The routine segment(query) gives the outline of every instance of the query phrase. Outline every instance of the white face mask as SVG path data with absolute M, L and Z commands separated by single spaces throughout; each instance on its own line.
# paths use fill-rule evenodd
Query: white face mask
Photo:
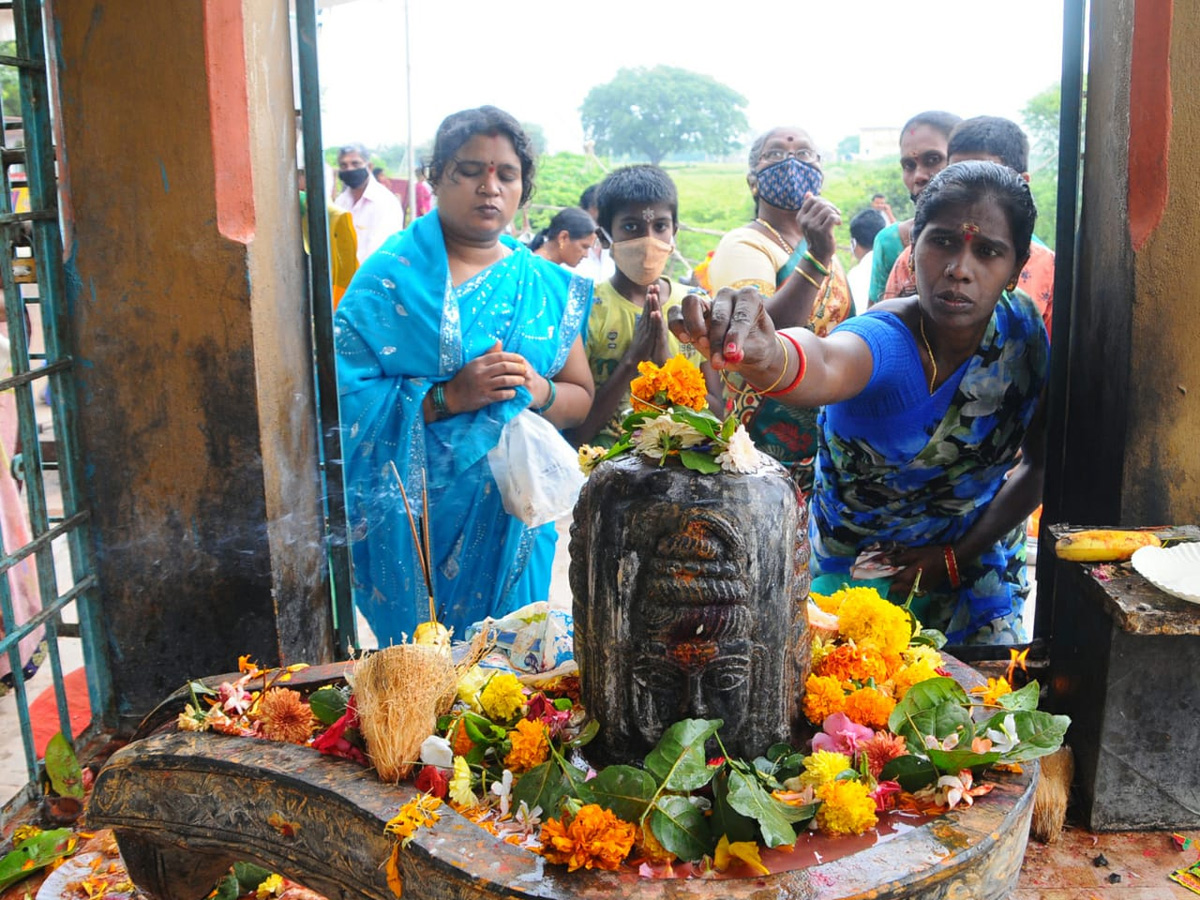
M 634 283 L 644 287 L 652 284 L 660 278 L 668 260 L 675 247 L 652 236 L 623 241 L 614 242 L 611 247 L 612 258 L 617 268 Z

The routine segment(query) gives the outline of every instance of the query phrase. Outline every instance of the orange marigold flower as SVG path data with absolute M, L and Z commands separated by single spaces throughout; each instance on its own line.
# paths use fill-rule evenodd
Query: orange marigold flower
M 304 703 L 300 694 L 296 691 L 284 688 L 274 688 L 265 692 L 259 701 L 258 718 L 262 726 L 263 735 L 269 739 L 278 741 L 303 744 L 311 738 L 315 725 L 315 720 L 308 704 Z
M 639 376 L 630 383 L 632 408 L 636 412 L 655 408 L 664 409 L 670 405 L 686 406 L 696 410 L 703 410 L 707 404 L 707 391 L 703 375 L 698 367 L 680 353 L 660 367 L 650 361 L 644 361 L 638 364 Z
M 889 717 L 895 706 L 895 701 L 885 693 L 877 689 L 868 687 L 860 689 L 852 693 L 846 698 L 844 712 L 853 721 L 859 724 L 877 729 L 886 729 Z
M 855 781 L 832 781 L 816 789 L 816 797 L 823 802 L 816 815 L 817 826 L 826 834 L 860 834 L 877 824 L 876 805 L 866 784 Z
M 804 713 L 812 723 L 820 726 L 828 716 L 844 710 L 845 702 L 845 694 L 838 679 L 815 675 L 810 675 L 805 684 Z
M 571 872 L 581 868 L 598 868 L 612 870 L 618 868 L 632 849 L 636 834 L 635 826 L 616 817 L 612 812 L 593 803 L 582 806 L 570 821 L 550 818 L 541 829 L 542 855 L 553 863 L 566 864 Z
M 866 756 L 871 776 L 877 779 L 888 762 L 897 757 L 908 754 L 905 738 L 883 731 L 878 731 L 872 738 L 858 745 L 858 752 Z
M 467 731 L 466 726 L 460 718 L 451 728 L 450 740 L 453 754 L 456 756 L 466 756 L 475 746 Z
M 544 723 L 521 719 L 509 734 L 511 749 L 505 758 L 505 765 L 515 773 L 520 773 L 530 770 L 545 761 L 549 755 L 550 750 L 548 729 Z
M 637 828 L 635 844 L 646 862 L 654 864 L 670 864 L 676 860 L 677 856 L 662 846 L 649 827 Z
M 848 644 L 842 644 L 823 654 L 820 662 L 813 670 L 817 675 L 831 677 L 841 682 L 850 681 L 863 683 L 873 678 L 877 682 L 882 682 L 887 678 L 886 666 L 881 656 L 871 648 L 861 648 Z
M 936 670 L 927 659 L 921 659 L 914 663 L 900 668 L 894 675 L 892 679 L 894 690 L 894 695 L 897 700 L 901 700 L 913 685 L 938 676 Z

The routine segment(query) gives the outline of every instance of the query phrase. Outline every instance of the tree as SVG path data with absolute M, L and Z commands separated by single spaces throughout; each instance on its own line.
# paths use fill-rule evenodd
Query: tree
M 860 151 L 861 147 L 861 136 L 856 134 L 845 137 L 837 144 L 837 157 L 839 161 L 845 161 L 853 159 Z
M 1031 144 L 1031 171 L 1047 160 L 1057 160 L 1061 101 L 1061 92 L 1059 84 L 1055 83 L 1032 98 L 1027 102 L 1021 113 L 1023 123 Z
M 528 122 L 519 123 L 532 144 L 535 159 L 546 152 L 547 147 L 547 143 L 544 130 L 539 124 Z
M 748 100 L 739 93 L 707 76 L 668 66 L 652 68 L 620 69 L 612 82 L 592 88 L 581 107 L 583 130 L 601 152 L 645 158 L 656 165 L 669 154 L 689 151 L 724 156 L 739 147 L 738 139 L 749 127 L 743 110 Z

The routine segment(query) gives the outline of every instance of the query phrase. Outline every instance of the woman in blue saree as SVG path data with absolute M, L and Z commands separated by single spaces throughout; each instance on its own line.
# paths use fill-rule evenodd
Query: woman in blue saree
M 1024 640 L 1020 621 L 1025 593 L 1023 523 L 1039 502 L 1044 461 L 1041 406 L 1048 365 L 1048 340 L 1037 308 L 1013 291 L 1027 257 L 1036 211 L 1026 183 L 1014 171 L 994 163 L 964 162 L 946 168 L 921 192 L 913 228 L 914 264 L 918 295 L 880 303 L 823 338 L 797 330 L 776 333 L 756 291 L 722 292 L 712 304 L 691 297 L 674 329 L 697 342 L 716 367 L 737 368 L 751 385 L 783 385 L 771 395 L 798 406 L 827 406 L 821 418 L 821 443 L 810 520 L 813 541 L 812 574 L 850 582 L 854 560 L 878 543 L 883 547 L 881 560 L 896 571 L 890 586 L 893 601 L 903 602 L 919 573 L 923 596 L 917 612 L 925 624 L 944 631 L 953 643 L 1010 642 Z
M 527 407 L 561 429 L 581 422 L 592 402 L 592 380 L 579 336 L 591 296 L 591 283 L 539 258 L 502 233 L 531 192 L 534 166 L 531 145 L 515 118 L 487 106 L 450 115 L 439 127 L 428 171 L 439 205 L 364 261 L 337 310 L 335 330 L 355 600 L 382 646 L 398 641 L 428 617 L 427 590 L 397 478 L 401 478 L 420 527 L 423 476 L 427 480 L 432 581 L 439 621 L 462 635 L 468 625 L 487 616 L 498 616 L 548 595 L 553 536 L 528 527 L 505 512 L 487 459 L 505 424 Z

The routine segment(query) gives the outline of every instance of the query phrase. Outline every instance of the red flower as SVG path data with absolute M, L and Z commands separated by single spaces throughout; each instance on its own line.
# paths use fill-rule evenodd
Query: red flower
M 552 739 L 557 737 L 570 718 L 570 710 L 558 710 L 544 693 L 537 693 L 528 701 L 526 718 L 531 721 L 543 723 L 547 728 Z
M 311 742 L 311 746 L 322 753 L 351 760 L 364 766 L 370 765 L 362 749 L 350 742 L 345 736 L 346 729 L 356 729 L 360 726 L 353 697 L 348 704 L 346 713 Z
M 426 765 L 422 768 L 415 781 L 415 786 L 418 791 L 431 794 L 443 800 L 448 796 L 449 780 L 445 771 L 437 766 Z

